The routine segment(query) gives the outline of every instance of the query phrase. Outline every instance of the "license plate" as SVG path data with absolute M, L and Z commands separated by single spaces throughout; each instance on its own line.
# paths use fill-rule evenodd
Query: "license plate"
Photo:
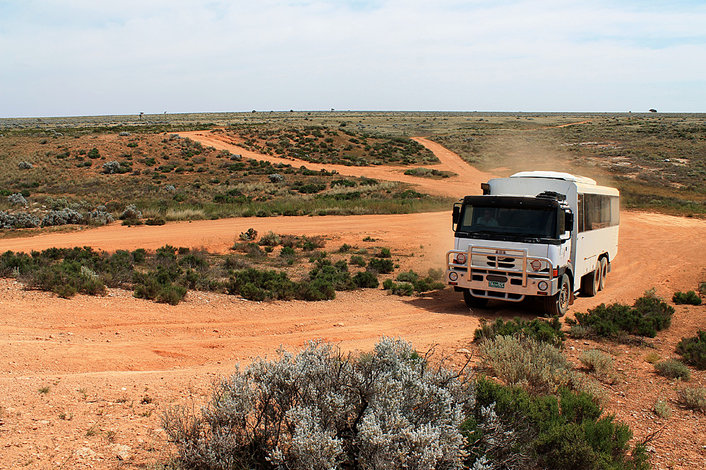
M 505 284 L 505 282 L 495 281 L 488 281 L 489 287 L 494 288 L 504 288 Z

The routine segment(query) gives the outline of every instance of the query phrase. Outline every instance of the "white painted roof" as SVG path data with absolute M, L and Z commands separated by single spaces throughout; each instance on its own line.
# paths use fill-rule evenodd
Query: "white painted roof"
M 511 178 L 544 178 L 565 180 L 588 185 L 597 185 L 596 181 L 590 178 L 581 176 L 573 175 L 568 173 L 551 171 L 523 171 L 511 175 Z

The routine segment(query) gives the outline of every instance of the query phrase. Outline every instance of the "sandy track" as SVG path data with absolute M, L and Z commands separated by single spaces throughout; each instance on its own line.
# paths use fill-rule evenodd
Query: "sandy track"
M 487 310 L 468 311 L 458 294 L 448 290 L 423 298 L 399 298 L 375 289 L 340 293 L 334 301 L 257 303 L 219 294 L 192 292 L 175 308 L 133 298 L 130 292 L 112 289 L 106 297 L 79 296 L 67 301 L 43 292 L 25 291 L 13 280 L 0 280 L 0 469 L 24 466 L 31 468 L 110 468 L 143 466 L 161 458 L 166 445 L 159 427 L 159 413 L 171 403 L 202 403 L 215 376 L 229 372 L 237 362 L 246 362 L 256 355 L 272 355 L 280 344 L 295 350 L 315 337 L 340 344 L 346 350 L 368 350 L 381 335 L 403 336 L 422 350 L 435 344 L 457 364 L 465 358 L 457 349 L 468 347 L 481 317 L 531 315 L 527 305 L 493 305 Z M 88 245 L 105 250 L 159 247 L 166 243 L 225 252 L 240 232 L 252 226 L 259 231 L 327 236 L 327 250 L 335 250 L 342 242 L 363 247 L 362 237 L 374 236 L 377 245 L 390 246 L 402 269 L 442 267 L 444 253 L 452 244 L 449 212 L 400 215 L 250 218 L 172 223 L 159 227 L 124 227 L 117 224 L 79 232 L 0 240 L 0 252 Z M 614 264 L 607 289 L 594 298 L 578 298 L 571 311 L 581 311 L 603 302 L 629 302 L 653 286 L 666 298 L 674 291 L 692 289 L 706 277 L 703 254 L 706 250 L 706 221 L 627 211 L 622 216 L 619 255 Z M 610 410 L 631 424 L 640 438 L 659 426 L 648 410 L 656 398 L 674 396 L 674 385 L 652 373 L 642 350 L 617 347 L 613 352 L 620 367 L 627 371 L 625 382 L 610 388 Z M 706 463 L 703 453 L 704 438 L 693 438 L 706 423 L 704 418 L 674 408 L 669 439 L 656 443 L 658 458 L 676 468 L 696 468 Z M 679 307 L 671 328 L 659 336 L 655 350 L 665 357 L 671 355 L 678 339 L 706 326 L 702 307 Z M 432 142 L 420 140 L 438 155 L 444 168 L 480 180 L 454 195 L 476 192 L 483 175 L 472 170 L 465 174 L 459 158 Z M 394 179 L 398 171 L 376 167 L 341 167 L 340 173 Z M 451 193 L 447 180 L 423 180 L 439 194 Z M 572 340 L 567 350 L 570 355 L 596 345 Z M 126 462 L 116 457 L 124 445 L 130 446 Z M 692 382 L 706 384 L 706 374 L 697 372 Z M 37 392 L 47 386 L 48 393 Z

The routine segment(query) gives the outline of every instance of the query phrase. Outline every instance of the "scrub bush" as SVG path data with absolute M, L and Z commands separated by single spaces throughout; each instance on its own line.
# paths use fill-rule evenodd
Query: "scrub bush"
M 28 203 L 24 196 L 20 193 L 15 193 L 7 196 L 7 200 L 11 205 L 27 207 Z
M 561 330 L 561 324 L 558 317 L 553 317 L 550 322 L 538 319 L 527 321 L 517 318 L 506 322 L 501 318 L 497 319 L 494 323 L 483 323 L 480 328 L 476 329 L 474 333 L 474 341 L 480 341 L 484 339 L 492 339 L 499 335 L 506 336 L 524 336 L 532 338 L 538 341 L 547 343 L 557 347 L 561 347 L 564 339 L 564 334 Z
M 137 220 L 142 218 L 142 213 L 137 208 L 135 204 L 129 204 L 121 214 L 119 218 L 122 220 L 129 220 L 127 221 Z
M 42 220 L 41 224 L 43 227 L 48 226 L 58 226 L 70 224 L 81 224 L 85 222 L 83 215 L 77 211 L 69 208 L 65 208 L 60 210 L 52 210 L 46 214 Z
M 100 206 L 94 210 L 90 212 L 86 215 L 86 219 L 89 224 L 96 225 L 105 225 L 114 221 L 112 214 L 108 212 L 105 206 Z
M 672 302 L 676 304 L 700 305 L 702 302 L 701 298 L 697 295 L 695 291 L 692 290 L 685 293 L 683 292 L 677 292 L 673 294 Z
M 649 469 L 647 453 L 641 443 L 631 449 L 629 443 L 632 433 L 626 425 L 615 421 L 614 416 L 606 415 L 590 394 L 561 388 L 556 396 L 548 395 L 532 395 L 522 388 L 504 386 L 485 379 L 477 381 L 474 412 L 463 424 L 464 434 L 469 441 L 467 465 L 486 462 L 488 466 L 480 468 L 528 468 L 577 469 Z
M 678 403 L 686 408 L 706 413 L 706 387 L 686 387 L 678 390 L 677 395 Z
M 547 343 L 539 341 L 529 337 L 497 336 L 491 339 L 486 339 L 481 342 L 479 347 L 483 360 L 483 365 L 488 368 L 510 385 L 520 385 L 536 393 L 553 393 L 561 387 L 567 387 L 576 389 L 584 387 L 578 375 L 572 371 L 572 366 L 557 348 Z
M 661 299 L 655 296 L 652 290 L 646 292 L 644 296 L 637 299 L 632 307 L 617 303 L 608 306 L 602 304 L 586 313 L 577 313 L 575 321 L 570 319 L 566 322 L 571 325 L 579 325 L 588 329 L 589 335 L 604 337 L 616 337 L 622 334 L 628 334 L 651 337 L 656 336 L 656 332 L 669 327 L 674 308 L 668 305 Z
M 40 226 L 41 222 L 39 218 L 31 214 L 24 212 L 9 213 L 4 211 L 0 211 L 0 229 L 25 228 L 34 228 Z
M 357 273 L 352 279 L 355 285 L 360 288 L 377 288 L 379 285 L 379 281 L 376 275 L 370 272 L 366 271 L 362 271 Z
M 208 404 L 199 413 L 183 408 L 172 408 L 163 415 L 163 426 L 177 450 L 176 461 L 184 469 L 260 468 L 317 469 L 352 468 L 458 468 L 462 465 L 464 440 L 460 430 L 464 411 L 473 398 L 472 390 L 452 372 L 431 366 L 404 341 L 383 338 L 371 352 L 358 356 L 344 355 L 331 345 L 314 343 L 296 355 L 280 350 L 277 359 L 269 362 L 258 358 L 247 368 L 216 385 Z
M 614 383 L 617 378 L 614 369 L 613 362 L 613 358 L 609 355 L 597 349 L 585 351 L 578 357 L 580 361 L 589 372 L 594 372 L 599 379 L 605 382 Z
M 41 290 L 53 292 L 60 297 L 67 298 L 71 298 L 77 293 L 81 293 L 91 295 L 105 294 L 105 285 L 97 274 L 78 261 L 64 259 L 61 263 L 42 266 L 35 270 L 30 275 L 30 285 Z
M 134 296 L 138 298 L 150 299 L 160 303 L 167 303 L 171 305 L 177 305 L 186 296 L 187 290 L 185 287 L 175 284 L 178 279 L 177 271 L 159 266 L 156 270 L 145 273 L 134 272 Z
M 350 259 L 350 264 L 358 266 L 363 267 L 367 264 L 366 263 L 365 259 L 361 256 L 357 255 L 353 255 Z
M 681 379 L 686 381 L 690 380 L 691 373 L 688 367 L 678 360 L 670 359 L 656 363 L 654 366 L 658 374 L 671 379 Z
M 698 330 L 697 335 L 693 337 L 686 338 L 682 338 L 677 345 L 676 350 L 684 359 L 688 363 L 693 365 L 700 370 L 706 369 L 706 331 L 702 330 Z
M 368 269 L 373 270 L 381 274 L 391 273 L 394 269 L 394 265 L 391 259 L 375 258 L 371 258 L 368 264 Z

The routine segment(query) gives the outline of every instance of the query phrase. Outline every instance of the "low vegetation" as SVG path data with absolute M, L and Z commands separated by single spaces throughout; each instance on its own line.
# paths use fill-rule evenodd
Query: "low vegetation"
M 390 258 L 371 258 L 355 255 L 363 261 L 352 270 L 343 253 L 330 254 L 320 249 L 326 245 L 323 237 L 280 235 L 270 232 L 259 238 L 256 230 L 250 229 L 241 235 L 233 248 L 234 254 L 222 255 L 166 245 L 152 253 L 141 249 L 130 251 L 119 250 L 112 254 L 94 250 L 90 247 L 66 249 L 53 248 L 29 254 L 8 251 L 0 255 L 0 277 L 13 277 L 25 283 L 28 287 L 51 292 L 68 299 L 76 294 L 104 295 L 108 286 L 133 290 L 135 297 L 176 305 L 185 298 L 189 290 L 222 292 L 256 301 L 297 299 L 312 301 L 334 299 L 337 291 L 379 287 L 377 260 L 393 263 Z M 300 274 L 309 265 L 308 273 Z M 368 269 L 360 270 L 360 264 Z M 274 249 L 281 246 L 278 253 Z
M 390 291 L 391 294 L 402 296 L 420 295 L 424 293 L 445 288 L 445 284 L 440 281 L 443 273 L 439 270 L 430 269 L 426 277 L 411 270 L 407 272 L 403 272 L 397 275 L 396 282 L 391 279 L 384 280 L 383 288 Z
M 679 404 L 685 408 L 706 413 L 706 387 L 700 386 L 695 387 L 685 387 L 677 390 L 677 399 Z
M 658 374 L 670 379 L 680 379 L 686 381 L 690 380 L 691 376 L 691 372 L 688 367 L 678 360 L 670 359 L 658 362 L 654 365 L 655 369 Z
M 586 313 L 576 313 L 575 320 L 566 320 L 571 326 L 570 334 L 577 336 L 591 335 L 589 336 L 616 338 L 626 334 L 639 336 L 654 337 L 658 331 L 669 327 L 674 309 L 661 299 L 652 290 L 646 292 L 643 296 L 637 299 L 631 307 L 617 302 L 608 306 L 602 304 Z
M 406 341 L 383 338 L 370 353 L 345 354 L 329 344 L 313 343 L 296 355 L 280 350 L 276 359 L 269 361 L 257 358 L 250 366 L 215 385 L 209 403 L 199 411 L 185 407 L 170 408 L 163 416 L 163 426 L 177 450 L 170 465 L 185 469 L 252 468 L 326 469 L 330 468 L 461 468 L 485 470 L 496 468 L 526 468 L 591 469 L 597 468 L 648 469 L 644 444 L 628 445 L 632 435 L 628 427 L 605 414 L 591 394 L 560 388 L 555 395 L 531 394 L 519 387 L 510 387 L 482 378 L 475 382 L 462 372 L 457 374 L 430 362 L 430 354 L 421 356 Z
M 698 369 L 702 370 L 706 369 L 706 330 L 698 330 L 696 336 L 681 339 L 677 345 L 676 350 L 683 358 L 685 362 L 694 366 Z
M 404 172 L 405 175 L 421 177 L 427 178 L 440 179 L 448 178 L 457 175 L 453 172 L 440 170 L 432 168 L 425 168 L 417 168 L 409 169 Z
M 498 336 L 528 337 L 540 342 L 544 342 L 557 347 L 561 347 L 563 343 L 565 335 L 561 330 L 561 324 L 558 317 L 554 317 L 549 321 L 535 319 L 528 321 L 517 318 L 507 321 L 500 318 L 492 323 L 483 322 L 479 328 L 474 331 L 474 341 L 481 341 L 487 339 L 492 339 Z
M 686 292 L 675 292 L 672 299 L 673 303 L 678 304 L 697 305 L 701 305 L 702 301 L 698 294 L 693 290 Z
M 435 163 L 439 160 L 428 150 L 416 141 L 400 136 L 374 136 L 349 130 L 342 126 L 335 128 L 319 126 L 286 127 L 274 126 L 256 126 L 234 125 L 225 130 L 213 130 L 214 133 L 224 133 L 235 138 L 246 149 L 265 154 L 287 158 L 294 158 L 315 163 L 328 163 L 355 166 L 390 164 L 404 165 L 424 163 Z
M 600 380 L 607 383 L 615 383 L 617 379 L 615 371 L 613 358 L 608 354 L 602 351 L 596 349 L 592 349 L 581 353 L 579 360 L 588 371 L 594 374 Z

